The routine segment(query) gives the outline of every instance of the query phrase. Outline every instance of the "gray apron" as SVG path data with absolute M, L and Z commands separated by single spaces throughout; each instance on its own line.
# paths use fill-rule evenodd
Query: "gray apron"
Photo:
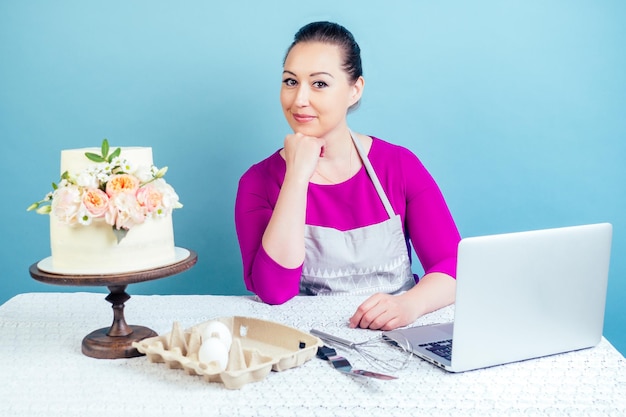
M 312 295 L 330 295 L 344 293 L 359 295 L 366 295 L 380 292 L 393 294 L 408 290 L 415 285 L 408 254 L 408 250 L 402 226 L 401 217 L 395 213 L 365 152 L 360 143 L 351 132 L 351 136 L 360 157 L 390 218 L 380 223 L 347 231 L 342 231 L 327 227 L 305 225 L 305 257 L 301 279 L 301 293 Z

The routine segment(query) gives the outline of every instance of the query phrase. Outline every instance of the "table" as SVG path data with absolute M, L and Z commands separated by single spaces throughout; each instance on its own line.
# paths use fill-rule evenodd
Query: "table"
M 595 348 L 460 374 L 450 374 L 416 358 L 412 359 L 406 369 L 396 372 L 397 380 L 358 379 L 338 373 L 325 361 L 314 359 L 297 368 L 271 373 L 262 381 L 245 385 L 240 390 L 229 390 L 219 383 L 210 383 L 177 369 L 149 362 L 146 357 L 107 360 L 90 358 L 81 353 L 81 340 L 85 333 L 111 316 L 101 293 L 29 293 L 16 296 L 0 307 L 0 416 L 169 416 L 397 416 L 420 415 L 443 416 L 528 416 L 539 415 L 562 416 L 626 416 L 626 359 L 605 339 Z M 251 296 L 220 296 L 198 295 L 145 296 L 134 295 L 132 309 L 127 311 L 127 321 L 145 323 L 160 334 L 170 332 L 174 320 L 186 328 L 217 317 L 246 316 L 279 322 L 306 331 L 315 328 L 353 340 L 365 340 L 378 332 L 347 328 L 347 319 L 364 298 L 352 296 L 322 297 L 298 297 L 280 306 L 265 305 Z M 449 320 L 453 314 L 452 306 L 421 317 L 416 325 Z M 356 365 L 360 365 L 358 355 L 345 354 Z
M 96 329 L 83 338 L 82 351 L 85 355 L 96 358 L 105 359 L 130 358 L 140 356 L 139 352 L 133 347 L 132 343 L 158 334 L 146 326 L 128 325 L 125 320 L 124 310 L 125 304 L 131 297 L 126 291 L 128 284 L 143 282 L 170 276 L 183 272 L 195 265 L 197 261 L 197 252 L 182 248 L 176 248 L 177 262 L 145 270 L 122 273 L 108 274 L 71 274 L 50 273 L 40 269 L 38 263 L 33 263 L 29 269 L 31 277 L 42 282 L 55 285 L 74 286 L 107 286 L 109 294 L 105 299 L 112 304 L 113 314 L 113 321 L 112 326 Z

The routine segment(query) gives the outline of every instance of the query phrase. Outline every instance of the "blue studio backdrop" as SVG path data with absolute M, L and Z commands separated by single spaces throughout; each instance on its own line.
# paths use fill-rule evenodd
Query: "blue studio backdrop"
M 19 293 L 43 291 L 106 291 L 102 288 L 54 287 L 31 279 L 28 266 L 50 255 L 47 217 L 25 211 L 27 206 L 43 197 L 59 174 L 60 150 L 100 145 L 104 137 L 114 146 L 152 146 L 156 166 L 169 166 L 166 179 L 177 191 L 185 207 L 174 214 L 176 245 L 196 250 L 200 258 L 195 268 L 176 276 L 128 287 L 131 294 L 245 294 L 232 210 L 239 178 L 248 167 L 278 149 L 288 129 L 278 101 L 283 55 L 297 29 L 312 20 L 334 20 L 350 28 L 361 45 L 367 87 L 360 108 L 349 116 L 351 128 L 410 148 L 419 156 L 441 186 L 463 237 L 601 222 L 615 225 L 604 334 L 622 353 L 626 352 L 626 303 L 626 257 L 626 163 L 626 3 L 619 0 L 553 0 L 404 1 L 378 2 L 321 0 L 314 3 L 192 0 L 182 1 L 0 1 L 0 179 L 3 193 L 0 216 L 2 234 L 0 303 Z

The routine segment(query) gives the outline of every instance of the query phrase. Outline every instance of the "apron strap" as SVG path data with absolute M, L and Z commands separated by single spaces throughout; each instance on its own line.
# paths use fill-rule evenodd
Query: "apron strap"
M 366 153 L 362 147 L 360 142 L 355 136 L 350 129 L 350 134 L 359 155 L 365 167 L 367 172 L 370 177 L 379 196 L 390 218 L 394 218 L 395 213 L 385 192 L 370 162 Z

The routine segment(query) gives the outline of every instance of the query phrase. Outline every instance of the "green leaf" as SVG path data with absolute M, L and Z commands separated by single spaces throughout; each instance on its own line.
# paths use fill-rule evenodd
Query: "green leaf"
M 99 163 L 106 162 L 108 161 L 101 156 L 94 153 L 86 152 L 85 155 L 89 160 Z
M 112 230 L 117 239 L 117 241 L 118 245 L 121 241 L 126 235 L 128 233 L 128 229 L 123 228 L 119 229 L 118 229 L 114 226 L 112 226 Z
M 57 190 L 58 188 L 57 184 L 53 182 L 52 185 L 53 190 Z
M 101 147 L 101 152 L 102 158 L 106 159 L 109 151 L 109 144 L 107 139 L 105 138 L 104 137 Z
M 107 161 L 110 163 L 117 157 L 121 154 L 121 148 L 117 148 L 108 158 Z

